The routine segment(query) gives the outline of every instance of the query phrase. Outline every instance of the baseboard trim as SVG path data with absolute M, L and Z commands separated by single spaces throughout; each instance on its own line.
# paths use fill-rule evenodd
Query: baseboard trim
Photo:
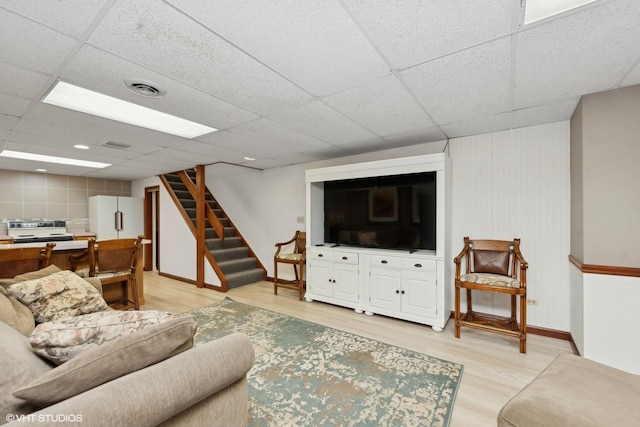
M 170 274 L 161 272 L 159 270 L 158 275 L 161 276 L 166 277 L 175 280 L 190 284 L 197 286 L 197 282 L 196 280 L 188 279 L 183 277 Z M 204 288 L 215 290 L 221 292 L 223 292 L 221 287 L 205 283 Z

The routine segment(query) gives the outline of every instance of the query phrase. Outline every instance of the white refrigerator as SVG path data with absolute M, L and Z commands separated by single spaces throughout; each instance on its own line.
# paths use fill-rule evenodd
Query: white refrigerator
M 89 196 L 88 215 L 89 213 L 89 226 L 90 232 L 95 233 L 97 240 L 102 240 L 120 238 L 136 238 L 140 235 L 144 234 L 144 209 L 143 198 L 136 197 L 104 196 Z

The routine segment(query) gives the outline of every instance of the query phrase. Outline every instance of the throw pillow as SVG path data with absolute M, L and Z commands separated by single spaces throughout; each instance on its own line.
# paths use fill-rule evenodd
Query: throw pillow
M 70 271 L 62 271 L 41 278 L 20 282 L 10 286 L 6 289 L 21 302 L 29 307 L 35 318 L 36 324 L 66 317 L 106 310 L 108 306 L 98 291 L 86 281 Z
M 55 265 L 52 265 L 36 271 L 24 273 L 16 276 L 13 278 L 4 278 L 0 279 L 0 285 L 6 288 L 14 284 L 28 280 L 39 279 L 50 275 L 56 273 L 63 271 Z
M 33 315 L 29 309 L 18 301 L 12 296 L 0 285 L 0 320 L 13 328 L 25 336 L 29 336 L 35 327 L 35 323 Z
M 185 316 L 171 319 L 159 324 L 147 327 L 137 332 L 121 336 L 117 339 L 89 349 L 68 362 L 38 377 L 30 383 L 15 391 L 13 395 L 28 401 L 45 405 L 51 405 L 91 389 L 107 382 L 166 359 L 191 347 L 193 343 L 193 336 L 198 326 L 194 316 Z
M 43 323 L 37 326 L 29 338 L 34 352 L 58 365 L 69 360 L 86 350 L 116 339 L 121 336 L 135 332 L 146 327 L 167 321 L 173 317 L 170 313 L 161 311 L 104 311 Z

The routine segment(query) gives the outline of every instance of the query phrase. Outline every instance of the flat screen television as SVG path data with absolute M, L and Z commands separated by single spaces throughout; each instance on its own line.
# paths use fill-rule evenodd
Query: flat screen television
M 417 250 L 421 249 L 436 250 L 436 178 L 437 172 L 433 171 L 420 173 L 330 181 L 324 182 L 324 241 L 331 244 L 390 249 Z

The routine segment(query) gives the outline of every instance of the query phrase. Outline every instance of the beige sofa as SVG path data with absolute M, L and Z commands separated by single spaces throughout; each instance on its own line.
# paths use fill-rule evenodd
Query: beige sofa
M 640 377 L 575 355 L 563 354 L 555 359 L 541 374 L 507 403 L 498 414 L 497 425 L 501 427 L 575 427 L 630 426 L 640 425 Z
M 34 353 L 24 330 L 24 311 L 19 302 L 5 293 L 0 293 L 0 391 L 0 424 L 27 426 L 55 425 L 121 426 L 127 425 L 146 426 L 209 426 L 213 425 L 242 426 L 247 424 L 247 384 L 246 376 L 254 361 L 254 350 L 248 338 L 241 334 L 234 334 L 178 353 L 163 360 L 108 381 L 52 405 L 44 405 L 20 399 L 13 395 L 16 389 L 59 370 L 71 361 L 56 367 Z M 140 353 L 154 354 L 155 348 L 142 348 Z M 183 329 L 190 322 L 175 318 Z M 131 339 L 142 330 L 129 335 Z M 21 329 L 16 323 L 22 323 Z

